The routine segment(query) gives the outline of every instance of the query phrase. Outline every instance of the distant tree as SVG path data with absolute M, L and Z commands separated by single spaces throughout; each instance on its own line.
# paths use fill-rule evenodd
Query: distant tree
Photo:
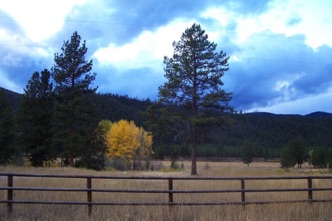
M 282 153 L 281 160 L 281 166 L 284 167 L 293 167 L 297 164 L 298 164 L 298 168 L 301 168 L 301 166 L 304 162 L 305 158 L 305 148 L 303 139 L 300 137 L 296 137 L 290 141 L 285 149 Z
M 1 88 L 0 91 L 0 163 L 1 165 L 5 165 L 11 161 L 13 157 L 16 153 L 16 151 L 13 144 L 14 142 L 15 135 L 14 134 L 14 124 L 13 115 L 11 110 L 8 104 L 7 99 L 3 90 Z
M 70 167 L 74 165 L 74 158 L 82 156 L 82 153 L 91 151 L 90 148 L 93 148 L 91 136 L 95 131 L 98 125 L 96 108 L 92 100 L 89 95 L 94 94 L 97 88 L 89 88 L 95 79 L 96 73 L 91 73 L 92 67 L 92 60 L 86 62 L 85 57 L 87 50 L 84 40 L 81 45 L 81 37 L 75 31 L 69 41 L 65 41 L 61 49 L 62 53 L 55 53 L 54 59 L 55 63 L 52 69 L 52 75 L 55 85 L 55 98 L 54 121 L 53 128 L 55 137 L 53 143 L 61 157 L 68 159 Z
M 165 76 L 167 80 L 163 85 L 159 87 L 159 100 L 166 108 L 168 112 L 164 112 L 164 117 L 167 117 L 172 124 L 173 129 L 180 129 L 179 134 L 186 130 L 185 136 L 189 138 L 191 145 L 192 158 L 191 175 L 197 175 L 196 162 L 198 129 L 203 126 L 214 124 L 224 124 L 224 119 L 222 113 L 234 111 L 228 104 L 232 97 L 231 93 L 227 93 L 221 88 L 223 85 L 221 78 L 228 69 L 228 58 L 222 50 L 220 53 L 215 52 L 217 45 L 208 40 L 208 36 L 199 24 L 194 24 L 189 28 L 182 34 L 180 41 L 173 43 L 174 53 L 171 58 L 164 56 L 165 72 Z
M 327 152 L 326 148 L 321 147 L 317 147 L 310 151 L 309 155 L 311 159 L 310 158 L 311 164 L 315 167 L 322 168 L 326 168 L 328 163 L 328 150 Z
M 281 161 L 280 161 L 282 169 L 283 168 L 290 168 L 295 166 L 296 164 L 294 157 L 294 155 L 292 149 L 288 147 L 286 147 L 282 152 L 281 157 Z
M 304 141 L 302 137 L 297 137 L 292 140 L 291 140 L 289 144 L 289 148 L 291 148 L 293 153 L 294 160 L 298 166 L 298 168 L 301 168 L 302 164 L 304 163 L 306 154 L 305 153 L 305 146 Z
M 245 141 L 242 146 L 242 159 L 243 163 L 248 165 L 249 168 L 249 165 L 252 161 L 253 155 L 253 151 L 251 142 L 247 141 Z
M 40 73 L 35 71 L 25 88 L 21 106 L 21 111 L 19 119 L 19 128 L 20 134 L 19 139 L 25 153 L 31 163 L 31 165 L 37 167 L 44 166 L 44 162 L 48 161 L 55 158 L 55 153 L 51 147 L 52 135 L 52 123 L 53 103 L 52 94 L 53 86 L 50 82 L 50 72 L 46 69 Z
M 135 149 L 133 161 L 133 169 L 141 169 L 142 167 L 142 163 L 143 158 L 146 158 L 147 165 L 152 153 L 152 146 L 153 142 L 152 135 L 151 133 L 144 130 L 144 128 L 140 127 L 138 132 L 137 139 L 139 143 L 139 145 L 137 149 Z M 150 168 L 145 168 L 148 169 Z

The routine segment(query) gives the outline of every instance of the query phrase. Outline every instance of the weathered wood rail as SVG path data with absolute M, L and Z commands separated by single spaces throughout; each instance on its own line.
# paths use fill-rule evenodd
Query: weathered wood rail
M 63 205 L 87 205 L 89 217 L 92 212 L 92 206 L 105 205 L 123 205 L 138 206 L 142 205 L 153 206 L 158 205 L 162 206 L 165 205 L 171 207 L 184 205 L 188 206 L 211 205 L 234 205 L 265 204 L 288 203 L 297 203 L 332 202 L 332 194 L 328 194 L 328 198 L 314 198 L 314 193 L 320 191 L 332 191 L 332 176 L 285 176 L 263 177 L 169 177 L 147 176 L 97 176 L 75 175 L 56 175 L 34 174 L 4 173 L 0 173 L 0 180 L 2 184 L 0 187 L 0 191 L 6 191 L 8 194 L 0 194 L 5 197 L 0 198 L 0 204 L 7 204 L 7 210 L 8 214 L 13 213 L 13 204 L 40 204 Z M 54 178 L 69 179 L 82 179 L 86 180 L 86 188 L 62 188 L 33 187 L 17 186 L 15 185 L 14 179 Z M 158 180 L 167 182 L 167 189 L 148 189 L 148 187 L 141 189 L 123 189 L 101 188 L 93 188 L 93 180 L 135 180 L 154 181 Z M 83 192 L 86 196 L 86 201 L 64 201 L 28 200 L 16 199 L 13 193 L 17 191 L 23 191 L 27 194 L 34 191 L 49 192 Z M 157 194 L 167 194 L 169 200 L 157 202 L 138 202 L 132 201 L 128 202 L 114 201 L 99 201 L 93 197 L 94 193 L 126 193 Z M 179 181 L 185 182 L 188 181 L 234 181 L 239 182 L 239 189 L 184 189 L 174 189 L 174 183 Z M 180 194 L 197 194 L 199 193 L 239 193 L 239 201 L 218 201 L 214 202 L 198 201 L 192 201 L 188 202 L 176 201 L 174 196 Z M 307 196 L 303 199 L 281 200 L 257 201 L 252 201 L 246 200 L 246 193 L 269 193 L 271 192 L 305 192 Z M 269 180 L 275 181 L 280 180 L 303 180 L 306 184 L 306 188 L 246 188 L 246 182 L 255 180 L 263 182 Z M 328 187 L 313 187 L 313 180 L 328 180 Z

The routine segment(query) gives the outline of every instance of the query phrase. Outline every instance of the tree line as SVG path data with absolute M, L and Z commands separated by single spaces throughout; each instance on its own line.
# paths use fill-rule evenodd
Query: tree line
M 197 156 L 207 158 L 214 160 L 222 160 L 228 157 L 243 158 L 246 152 L 250 159 L 256 157 L 263 158 L 267 160 L 281 157 L 291 141 L 301 137 L 306 161 L 317 167 L 326 167 L 332 152 L 331 147 L 332 145 L 330 135 L 332 132 L 332 115 L 325 113 L 316 113 L 304 116 L 298 115 L 278 115 L 266 113 L 245 113 L 243 114 L 235 113 L 230 116 L 231 122 L 223 128 L 212 128 L 205 136 L 200 138 L 197 151 Z M 106 118 L 114 123 L 126 118 L 129 121 L 133 121 L 138 125 L 150 129 L 144 122 L 145 116 L 145 112 L 151 104 L 156 103 L 149 100 L 142 100 L 114 94 L 97 94 L 93 94 L 99 114 L 98 122 Z M 190 156 L 190 148 L 188 144 L 179 140 L 175 139 L 171 133 L 166 131 L 162 133 L 153 132 L 153 153 L 152 157 L 157 159 L 182 157 L 186 158 Z M 10 105 L 6 115 L 10 115 L 13 117 L 2 117 L 9 121 L 8 125 L 15 125 L 15 118 L 18 112 L 19 102 L 15 105 Z M 11 94 L 0 89 L 0 101 L 11 100 Z M 16 137 L 16 130 L 5 130 L 12 131 L 12 138 Z M 18 101 L 22 99 L 22 95 L 15 94 Z M 109 111 L 110 107 L 114 107 L 113 111 Z M 6 107 L 1 103 L 0 107 Z M 315 153 L 312 158 L 312 153 Z

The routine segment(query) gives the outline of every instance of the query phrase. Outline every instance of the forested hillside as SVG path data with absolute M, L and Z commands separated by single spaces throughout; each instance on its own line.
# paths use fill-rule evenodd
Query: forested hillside
M 316 147 L 321 147 L 326 148 L 332 151 L 332 114 L 320 112 L 315 112 L 305 116 L 299 115 L 279 115 L 268 113 L 259 113 L 233 114 L 231 123 L 223 128 L 217 128 L 210 130 L 208 135 L 201 138 L 198 148 L 198 156 L 205 157 L 215 157 L 219 159 L 226 157 L 240 157 L 242 149 L 246 146 L 250 146 L 253 151 L 253 156 L 268 159 L 280 157 L 282 151 L 292 139 L 299 137 L 303 138 L 305 147 L 307 153 L 312 149 Z M 190 147 L 184 143 L 174 143 L 170 142 L 167 144 L 164 142 L 154 146 L 156 154 L 160 157 L 167 156 L 190 156 Z
M 235 114 L 231 116 L 232 120 L 230 124 L 221 129 L 212 129 L 208 137 L 203 137 L 200 141 L 198 148 L 198 156 L 207 157 L 239 157 L 241 154 L 241 148 L 245 145 L 252 145 L 256 157 L 272 158 L 280 157 L 280 152 L 292 138 L 300 136 L 304 139 L 307 150 L 317 147 L 323 147 L 332 149 L 332 113 L 316 112 L 304 116 L 300 115 L 279 115 L 268 113 L 257 113 Z M 144 125 L 144 121 L 143 114 L 146 110 L 153 102 L 148 99 L 144 100 L 113 94 L 93 94 L 93 98 L 97 105 L 100 120 L 105 119 L 113 121 L 118 121 L 121 119 L 132 120 L 139 126 Z M 154 147 L 155 157 L 160 158 L 167 156 L 190 156 L 190 149 L 189 145 L 170 139 L 166 141 L 154 136 Z M 11 106 L 16 110 L 18 109 L 22 95 L 6 90 L 5 93 Z
M 0 90 L 3 90 L 4 94 L 6 95 L 9 106 L 13 109 L 11 110 L 17 111 L 20 105 L 21 100 L 22 96 L 21 94 L 8 90 L 4 88 L 0 87 Z
M 113 121 L 118 121 L 122 119 L 132 120 L 138 125 L 143 125 L 142 112 L 145 112 L 147 107 L 153 103 L 148 99 L 144 100 L 140 100 L 135 98 L 129 98 L 128 96 L 124 96 L 115 94 L 107 93 L 109 94 L 102 94 L 99 93 L 91 95 L 92 99 L 96 102 L 99 115 L 99 119 L 101 120 L 105 119 Z M 23 95 L 0 87 L 0 90 L 4 91 L 10 106 L 14 112 L 18 111 L 21 104 L 21 100 Z
M 148 99 L 144 100 L 140 100 L 135 98 L 129 98 L 128 96 L 124 96 L 108 93 L 110 94 L 94 94 L 94 101 L 96 102 L 98 109 L 99 114 L 100 112 L 100 120 L 106 119 L 114 122 L 122 119 L 133 120 L 140 127 L 143 123 L 143 119 L 142 117 L 148 106 L 149 106 L 153 103 Z
M 219 143 L 228 148 L 225 154 L 234 155 L 239 155 L 240 148 L 244 145 L 251 145 L 254 151 L 255 156 L 269 158 L 280 157 L 280 152 L 288 143 L 288 142 L 296 137 L 302 137 L 305 143 L 306 148 L 309 149 L 316 147 L 332 147 L 332 114 L 317 112 L 305 116 L 297 115 L 278 115 L 267 113 L 259 113 L 237 114 L 233 116 L 234 122 L 228 129 L 219 132 L 217 136 Z

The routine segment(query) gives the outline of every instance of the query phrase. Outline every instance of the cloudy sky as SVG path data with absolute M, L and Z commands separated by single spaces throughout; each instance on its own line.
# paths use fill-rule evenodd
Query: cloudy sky
M 102 93 L 115 93 L 141 99 L 149 98 L 153 100 L 157 99 L 158 87 L 164 83 L 163 56 L 173 56 L 172 42 L 179 40 L 182 33 L 194 23 L 199 23 L 209 36 L 209 40 L 218 44 L 218 51 L 222 50 L 230 56 L 230 69 L 223 78 L 225 90 L 233 93 L 232 105 L 238 110 L 242 110 L 246 112 L 263 111 L 281 114 L 306 114 L 316 111 L 332 112 L 332 0 L 182 0 L 176 1 L 164 0 L 37 0 L 0 0 L 0 86 L 21 93 L 34 72 L 52 68 L 54 61 L 54 53 L 60 52 L 64 41 L 69 39 L 75 30 L 86 43 L 88 50 L 87 59 L 93 59 L 93 72 L 98 73 L 94 85 L 99 87 L 98 91 Z

